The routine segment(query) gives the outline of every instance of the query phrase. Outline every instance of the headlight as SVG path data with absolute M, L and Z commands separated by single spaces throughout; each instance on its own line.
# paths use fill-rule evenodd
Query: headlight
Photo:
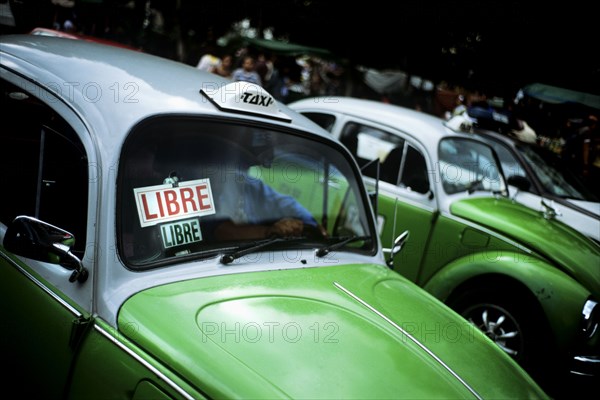
M 592 338 L 597 331 L 600 323 L 600 308 L 597 301 L 590 299 L 588 299 L 584 305 L 582 312 L 582 332 L 586 340 Z

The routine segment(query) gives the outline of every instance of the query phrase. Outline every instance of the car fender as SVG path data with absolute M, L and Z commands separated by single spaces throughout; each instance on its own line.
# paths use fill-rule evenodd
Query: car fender
M 501 255 L 493 258 L 488 254 L 469 255 L 456 259 L 442 268 L 423 286 L 425 290 L 444 302 L 470 283 L 492 284 L 501 281 L 504 285 L 507 279 L 526 288 L 537 301 L 551 327 L 551 331 L 556 332 L 555 340 L 558 346 L 562 347 L 575 340 L 580 325 L 583 305 L 590 295 L 588 290 L 572 278 L 552 265 L 541 259 L 525 256 L 521 253 L 503 251 Z

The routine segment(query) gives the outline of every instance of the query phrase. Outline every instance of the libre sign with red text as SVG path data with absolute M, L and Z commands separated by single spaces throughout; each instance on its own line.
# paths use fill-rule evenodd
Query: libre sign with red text
M 214 214 L 215 210 L 211 188 L 209 179 L 200 179 L 191 181 L 181 182 L 175 187 L 171 184 L 166 184 L 137 188 L 134 189 L 135 198 L 141 225 L 143 227 L 152 226 L 161 223 L 173 221 L 191 217 L 196 217 Z

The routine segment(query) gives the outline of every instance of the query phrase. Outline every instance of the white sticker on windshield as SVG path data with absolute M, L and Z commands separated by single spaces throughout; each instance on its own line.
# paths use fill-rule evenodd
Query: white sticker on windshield
M 215 210 L 209 178 L 190 181 L 180 182 L 177 187 L 170 184 L 164 184 L 139 188 L 135 188 L 134 192 L 140 223 L 142 227 L 152 226 L 157 224 L 185 219 L 193 216 L 196 217 L 215 214 Z

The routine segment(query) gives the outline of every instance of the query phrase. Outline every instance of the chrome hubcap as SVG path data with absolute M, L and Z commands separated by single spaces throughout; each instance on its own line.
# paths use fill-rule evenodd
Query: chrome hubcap
M 516 359 L 521 357 L 523 350 L 523 339 L 521 329 L 515 318 L 506 310 L 498 306 L 491 304 L 480 304 L 472 307 L 466 310 L 462 315 L 482 331 L 509 355 Z

